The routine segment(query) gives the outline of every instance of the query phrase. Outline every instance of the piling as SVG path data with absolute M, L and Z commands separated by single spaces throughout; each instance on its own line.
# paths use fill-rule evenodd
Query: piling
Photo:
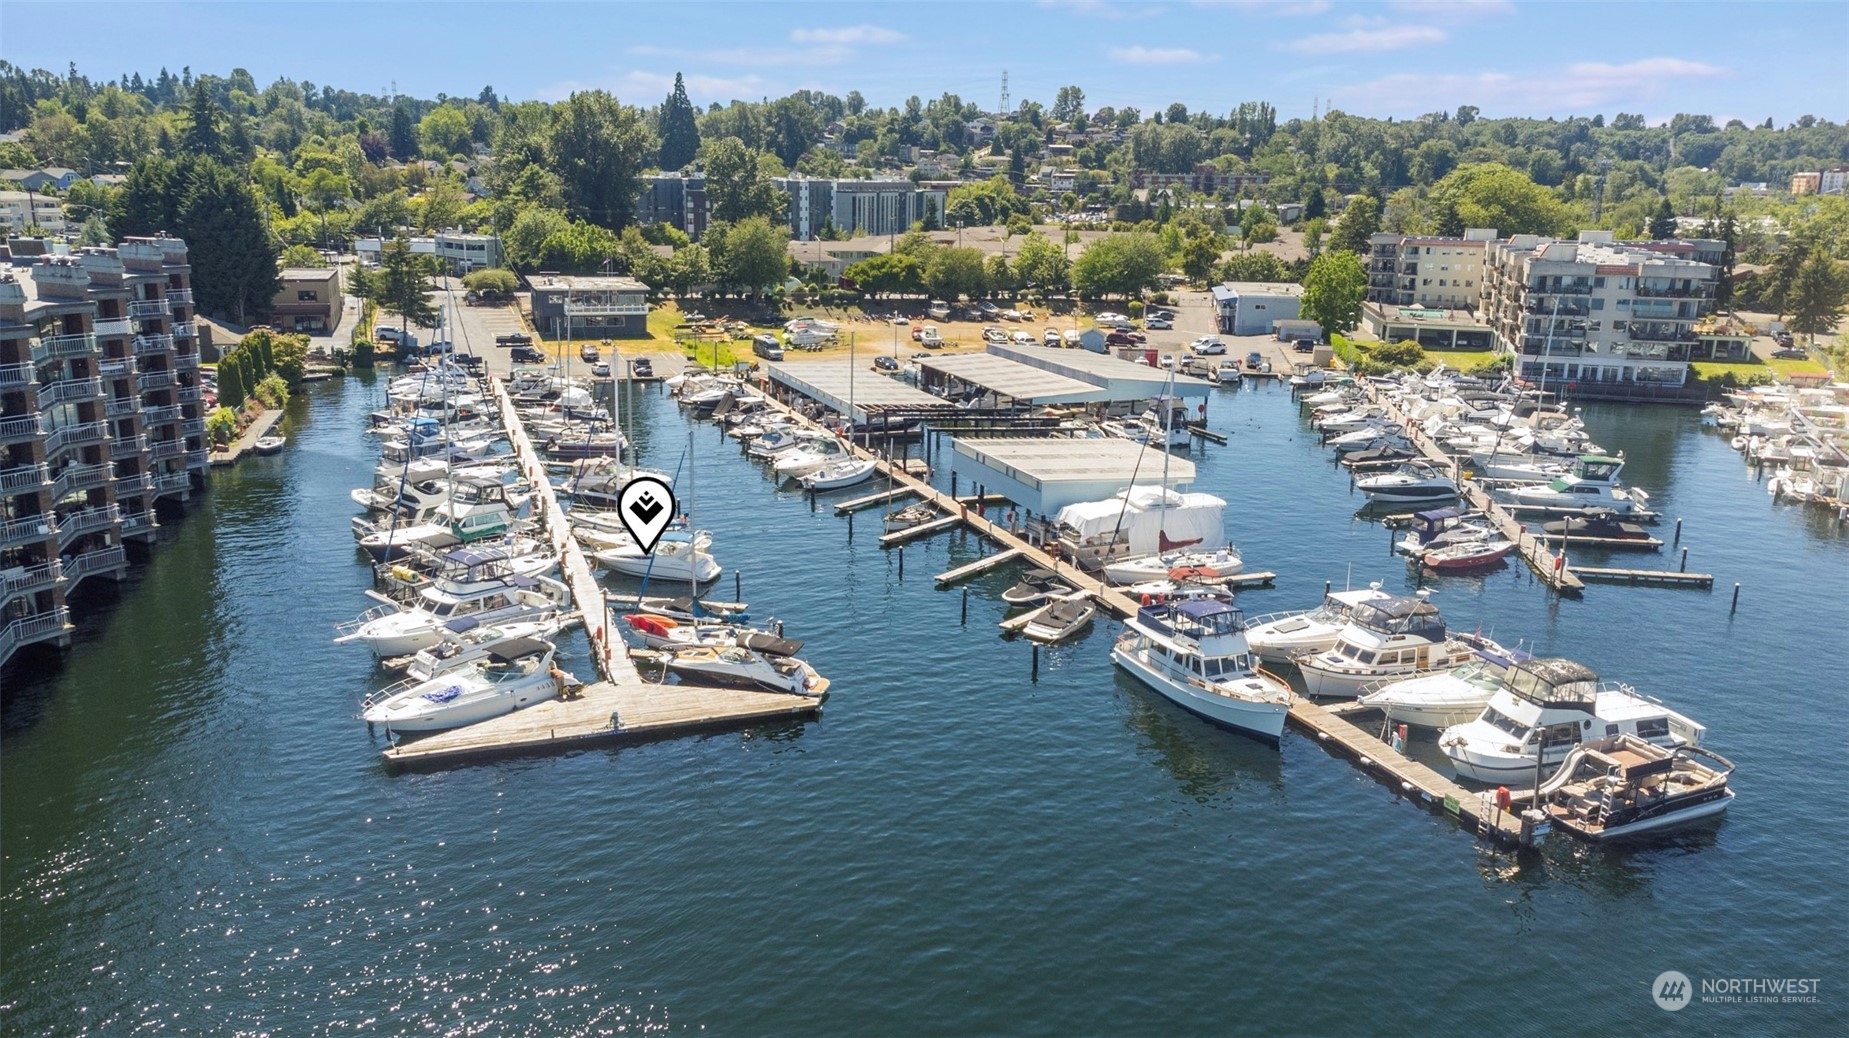
M 1686 572 L 1686 564 L 1689 550 L 1686 546 L 1681 549 L 1681 555 L 1678 572 Z
M 960 626 L 967 627 L 968 602 L 969 596 L 967 585 L 962 590 Z
M 904 549 L 902 545 L 897 550 L 897 579 L 902 582 L 904 574 Z
M 1741 584 L 1737 581 L 1734 586 L 1730 608 L 1730 616 L 1736 612 L 1741 588 Z
M 1675 524 L 1674 537 L 1672 542 L 1672 546 L 1679 545 L 1680 537 L 1682 531 L 1683 519 L 1678 517 Z

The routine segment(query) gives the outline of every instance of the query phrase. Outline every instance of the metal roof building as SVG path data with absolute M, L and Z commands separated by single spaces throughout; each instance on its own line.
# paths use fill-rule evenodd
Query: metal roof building
M 1186 489 L 1197 477 L 1193 462 L 1157 448 L 1114 437 L 1086 438 L 990 438 L 953 440 L 953 470 L 971 485 L 981 485 L 985 492 L 999 494 L 1037 514 L 1052 514 L 1070 503 L 1106 499 L 1133 483 L 1141 485 L 1163 485 L 1171 489 Z
M 1172 390 L 1169 385 L 1170 373 L 1163 369 L 1121 360 L 1089 351 L 1011 344 L 990 344 L 986 350 L 991 355 L 1100 388 L 1107 394 L 1100 399 L 1113 402 L 1149 400 L 1167 393 L 1184 398 L 1207 398 L 1214 388 L 1212 384 L 1194 377 L 1174 375 Z
M 954 392 L 965 387 L 975 387 L 997 396 L 997 406 L 1010 406 L 1015 403 L 1042 405 L 1103 402 L 1109 399 L 1107 391 L 1098 385 L 990 354 L 961 354 L 917 359 L 925 386 L 945 386 Z
M 854 405 L 854 419 L 858 424 L 870 421 L 868 408 L 956 409 L 954 404 L 871 370 L 866 365 L 845 359 L 795 362 L 764 362 L 762 366 L 768 378 L 785 387 L 819 402 L 840 414 L 848 413 L 850 394 Z

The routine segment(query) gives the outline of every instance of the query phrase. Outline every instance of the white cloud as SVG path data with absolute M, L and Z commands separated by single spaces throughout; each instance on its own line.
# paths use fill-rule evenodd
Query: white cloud
M 1441 29 L 1429 26 L 1400 25 L 1355 28 L 1346 32 L 1311 35 L 1282 45 L 1284 49 L 1313 54 L 1323 54 L 1388 51 L 1442 43 L 1449 39 L 1449 34 Z
M 1138 45 L 1125 48 L 1111 48 L 1108 53 L 1113 61 L 1125 64 L 1153 65 L 1168 64 L 1194 64 L 1210 60 L 1209 56 L 1188 48 L 1151 48 Z
M 1467 18 L 1502 15 L 1512 13 L 1515 5 L 1509 0 L 1390 0 L 1387 6 L 1398 12 L 1434 18 Z
M 1442 110 L 1461 104 L 1477 105 L 1488 113 L 1541 115 L 1548 114 L 1587 114 L 1606 105 L 1623 110 L 1641 110 L 1649 100 L 1690 82 L 1730 75 L 1726 68 L 1683 59 L 1655 57 L 1622 64 L 1583 62 L 1552 71 L 1516 75 L 1493 72 L 1470 74 L 1394 74 L 1339 93 L 1346 109 L 1380 115 Z
M 1251 14 L 1275 17 L 1305 17 L 1325 13 L 1333 7 L 1331 0 L 1194 0 L 1194 6 L 1208 8 L 1234 8 Z
M 863 24 L 849 27 L 810 29 L 798 29 L 791 32 L 790 38 L 793 42 L 835 45 L 889 44 L 901 42 L 907 38 L 904 34 L 886 28 Z

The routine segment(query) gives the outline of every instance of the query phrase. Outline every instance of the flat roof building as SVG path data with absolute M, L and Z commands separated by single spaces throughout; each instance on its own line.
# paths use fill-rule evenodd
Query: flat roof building
M 1212 291 L 1219 330 L 1224 334 L 1239 335 L 1273 335 L 1278 321 L 1294 320 L 1299 317 L 1303 289 L 1301 285 L 1286 283 L 1230 282 L 1213 286 Z
M 1197 478 L 1194 463 L 1154 446 L 1114 437 L 1074 438 L 1045 437 L 1035 438 L 1006 437 L 953 440 L 953 470 L 970 485 L 981 485 L 985 493 L 996 493 L 1037 514 L 1050 515 L 1069 504 L 1106 499 L 1130 485 L 1162 485 L 1174 490 L 1186 490 Z
M 973 394 L 992 396 L 995 400 L 985 406 L 1008 407 L 1018 404 L 1035 405 L 1103 403 L 1108 399 L 1108 390 L 1095 384 L 991 354 L 954 354 L 918 359 L 922 386 L 927 389 L 941 389 L 954 400 Z
M 851 401 L 854 424 L 869 424 L 870 414 L 882 408 L 934 410 L 953 413 L 957 410 L 954 404 L 893 379 L 868 370 L 865 364 L 843 358 L 796 362 L 764 362 L 762 366 L 766 378 L 780 386 L 817 402 L 839 414 L 848 415 Z
M 637 279 L 624 276 L 579 276 L 543 273 L 531 278 L 533 324 L 542 337 L 552 339 L 639 337 L 647 335 L 647 318 L 650 308 L 647 299 L 647 287 Z
M 1107 402 L 1141 402 L 1167 394 L 1183 398 L 1208 397 L 1214 388 L 1210 382 L 1188 376 L 1172 375 L 1165 370 L 1083 350 L 996 343 L 986 346 L 989 354 L 1104 389 Z

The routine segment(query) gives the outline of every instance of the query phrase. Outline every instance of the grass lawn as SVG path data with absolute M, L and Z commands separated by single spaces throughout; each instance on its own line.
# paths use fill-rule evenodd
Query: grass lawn
M 1706 381 L 1719 380 L 1723 375 L 1731 374 L 1737 382 L 1746 382 L 1755 378 L 1771 376 L 1824 376 L 1828 369 L 1812 360 L 1798 360 L 1770 359 L 1772 360 L 1734 363 L 1712 362 L 1693 362 L 1691 366 L 1696 376 Z

